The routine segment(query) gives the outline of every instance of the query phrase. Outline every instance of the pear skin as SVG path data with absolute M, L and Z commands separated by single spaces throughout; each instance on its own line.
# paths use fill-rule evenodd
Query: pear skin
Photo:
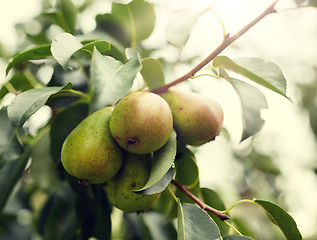
M 114 139 L 115 139 L 122 148 L 136 154 L 147 154 L 155 151 L 161 148 L 168 140 L 173 129 L 173 119 L 171 109 L 165 100 L 160 96 L 154 93 L 148 92 L 135 92 L 127 95 L 119 101 L 115 107 L 110 120 L 110 130 Z
M 219 103 L 212 99 L 193 92 L 183 90 L 176 87 L 170 87 L 167 91 L 159 94 L 168 102 L 173 115 L 174 127 L 179 141 L 190 145 L 199 146 L 215 139 L 221 130 L 224 116 L 222 108 Z
M 111 203 L 116 207 L 120 209 L 125 213 L 142 212 L 149 210 L 155 203 L 160 195 L 160 192 L 152 195 L 142 195 L 134 192 L 131 190 L 136 190 L 142 188 L 147 182 L 151 172 L 151 154 L 134 154 L 124 150 L 123 159 L 123 163 L 121 168 L 118 173 L 115 177 L 108 181 L 106 188 L 107 195 Z
M 74 177 L 78 178 L 79 182 L 87 184 L 87 183 L 98 184 L 105 182 L 114 176 L 119 170 L 122 164 L 122 150 L 113 138 L 110 132 L 109 125 L 110 117 L 113 111 L 113 107 L 105 107 L 93 113 L 84 119 L 67 137 L 63 144 L 61 154 L 61 162 L 67 172 Z

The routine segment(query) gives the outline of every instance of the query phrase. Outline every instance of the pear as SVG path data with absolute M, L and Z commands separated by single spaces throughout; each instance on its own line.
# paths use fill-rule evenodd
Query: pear
M 176 87 L 170 87 L 168 90 L 160 94 L 168 103 L 173 114 L 174 128 L 177 134 L 177 138 L 179 141 L 190 145 L 199 146 L 215 139 L 221 130 L 224 116 L 222 108 L 219 103 L 212 99 L 193 92 L 183 90 Z
M 130 152 L 137 154 L 147 154 L 155 151 L 161 148 L 168 140 L 173 129 L 173 119 L 171 109 L 165 100 L 160 96 L 154 93 L 148 92 L 134 92 L 127 95 L 118 102 L 115 107 L 110 120 L 110 130 L 113 137 L 121 147 Z
M 105 107 L 93 113 L 87 117 L 78 125 L 73 130 L 67 137 L 63 144 L 61 152 L 61 162 L 67 172 L 74 177 L 78 178 L 79 182 L 87 184 L 87 183 L 98 184 L 105 182 L 114 176 L 119 170 L 122 164 L 122 150 L 121 148 L 112 137 L 109 126 L 110 117 L 113 111 L 113 107 Z
M 124 150 L 123 159 L 123 163 L 121 168 L 115 177 L 111 179 L 107 182 L 106 190 L 108 198 L 113 205 L 114 206 L 126 213 L 143 212 L 149 210 L 155 203 L 161 193 L 157 193 L 152 195 L 142 195 L 134 192 L 131 190 L 137 190 L 143 187 L 147 182 L 151 172 L 151 154 L 134 154 Z

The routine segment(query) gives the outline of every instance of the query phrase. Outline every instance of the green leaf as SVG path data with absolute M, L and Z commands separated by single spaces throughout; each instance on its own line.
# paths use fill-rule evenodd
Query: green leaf
M 101 185 L 94 185 L 96 186 L 91 186 L 94 193 L 95 193 L 93 197 L 86 194 L 77 194 L 75 202 L 75 209 L 78 221 L 80 225 L 82 239 L 88 239 L 91 237 L 95 237 L 99 240 L 106 240 L 110 239 L 111 233 L 111 209 L 109 205 L 107 197 L 106 197 Z
M 199 19 L 206 11 L 207 9 L 200 10 L 194 9 L 185 9 L 173 13 L 170 17 L 167 25 L 165 31 L 166 38 L 168 42 L 176 47 L 180 48 L 184 46 L 189 38 L 192 29 Z
M 116 18 L 123 29 L 127 33 L 131 36 L 132 43 L 136 43 L 149 37 L 153 30 L 155 25 L 155 13 L 153 5 L 143 0 L 132 0 L 129 4 L 125 4 L 113 3 L 112 6 L 112 15 Z
M 50 127 L 46 127 L 46 131 L 41 137 L 38 142 L 34 145 L 31 151 L 32 163 L 30 167 L 30 174 L 35 184 L 42 189 L 49 192 L 53 192 L 57 190 L 61 186 L 61 182 L 59 178 L 57 169 L 54 161 L 51 155 L 50 150 L 51 141 L 50 140 Z
M 131 58 L 124 64 L 118 61 L 111 57 L 101 55 L 99 51 L 96 48 L 93 53 L 93 56 L 90 69 L 93 94 L 92 105 L 92 111 L 94 111 L 114 103 L 126 95 L 129 91 L 133 84 L 134 79 L 141 68 L 141 65 L 139 61 L 139 55 L 137 54 Z
M 51 45 L 44 45 L 36 47 L 35 47 L 25 51 L 16 55 L 8 65 L 6 69 L 6 76 L 12 68 L 22 62 L 28 60 L 44 59 L 45 58 L 51 56 L 51 51 L 50 49 Z
M 110 50 L 110 44 L 109 42 L 104 40 L 88 41 L 81 42 L 74 36 L 68 33 L 61 33 L 57 35 L 52 43 L 51 47 L 51 51 L 53 56 L 59 63 L 63 68 L 65 70 L 67 70 L 68 66 L 68 61 L 72 56 L 74 54 L 82 50 L 85 51 L 92 53 L 95 46 L 100 52 L 104 53 Z M 83 43 L 87 43 L 84 46 Z
M 283 96 L 289 99 L 286 95 L 286 80 L 282 72 L 279 67 L 275 64 L 271 62 L 267 62 L 261 59 L 257 58 L 241 58 L 231 59 L 225 56 L 217 56 L 213 61 L 213 65 L 218 67 L 232 71 L 245 77 Z
M 220 210 L 224 210 L 226 209 L 224 204 L 220 197 L 219 197 L 217 193 L 210 189 L 206 188 L 201 188 L 201 194 L 203 199 L 206 204 L 216 209 Z M 208 212 L 208 213 L 213 219 L 220 229 L 222 237 L 223 236 L 228 235 L 229 231 L 229 226 L 222 221 L 216 216 L 213 214 Z
M 151 237 L 151 239 L 156 240 L 162 240 L 160 239 L 168 240 L 172 240 L 176 239 L 177 233 L 172 223 L 170 222 L 165 222 L 165 216 L 153 211 L 142 215 L 144 224 L 146 225 L 149 230 Z
M 176 135 L 175 131 L 173 131 L 169 139 L 165 145 L 160 149 L 153 153 L 152 166 L 151 173 L 149 178 L 148 181 L 143 188 L 136 190 L 139 191 L 144 190 L 152 186 L 162 179 L 162 178 L 167 172 L 171 167 L 174 161 L 176 154 L 176 145 L 177 147 L 176 139 Z
M 185 240 L 185 223 L 183 210 L 182 205 L 179 199 L 176 200 L 178 200 L 177 204 L 178 214 L 178 229 L 177 240 Z
M 71 89 L 71 85 L 69 83 L 62 87 L 49 87 L 36 89 L 32 89 L 24 92 L 16 96 L 8 107 L 8 115 L 11 122 L 14 127 L 22 127 L 26 120 L 33 114 L 43 106 L 51 95 L 55 94 L 64 89 Z
M 169 184 L 173 178 L 174 174 L 174 169 L 172 166 L 163 177 L 156 183 L 152 186 L 144 190 L 138 191 L 133 191 L 139 194 L 148 195 L 150 195 L 162 192 L 163 191 L 164 191 Z
M 203 239 L 210 240 L 221 240 L 220 232 L 218 227 L 216 224 L 208 214 L 196 205 L 184 203 L 182 206 L 183 218 L 184 229 L 181 228 L 182 236 L 183 237 L 179 239 L 194 239 L 205 240 Z
M 268 107 L 267 101 L 265 96 L 260 90 L 253 86 L 244 82 L 234 78 L 230 78 L 223 69 L 220 69 L 220 75 L 224 77 L 230 83 L 231 83 L 234 88 L 238 94 L 240 98 L 241 102 L 243 119 L 243 131 L 241 139 L 241 142 L 259 132 L 262 128 L 265 122 L 261 117 L 261 110 Z
M 72 33 L 74 32 L 75 27 L 77 19 L 77 10 L 75 6 L 71 0 L 59 0 L 58 3 L 57 8 L 55 11 L 51 12 L 44 12 L 42 15 L 48 18 L 53 23 L 54 23 L 62 28 L 65 32 Z
M 303 238 L 300 232 L 297 227 L 297 225 L 293 218 L 281 207 L 271 202 L 262 200 L 254 200 L 254 202 L 261 206 L 267 213 L 276 225 L 281 229 L 285 236 L 288 240 L 302 240 Z
M 67 70 L 68 65 L 68 61 L 73 54 L 83 47 L 79 40 L 72 35 L 68 33 L 61 33 L 57 35 L 52 43 L 51 48 L 52 55 L 63 68 L 65 70 Z
M 177 156 L 181 156 L 177 158 L 176 159 L 175 163 L 176 169 L 176 175 L 175 180 L 181 184 L 187 186 L 187 188 L 191 188 L 195 186 L 199 181 L 199 171 L 194 154 L 191 152 L 184 146 L 179 145 L 177 149 Z
M 245 236 L 234 235 L 232 236 L 227 236 L 222 239 L 224 240 L 253 240 L 252 238 Z
M 145 58 L 141 61 L 142 65 L 142 68 L 140 72 L 142 74 L 143 78 L 150 90 L 153 90 L 162 86 L 165 84 L 164 74 L 163 69 L 161 64 L 158 60 L 151 58 Z

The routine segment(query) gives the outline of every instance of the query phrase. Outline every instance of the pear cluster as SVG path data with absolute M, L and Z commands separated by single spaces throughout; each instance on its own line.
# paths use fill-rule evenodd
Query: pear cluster
M 192 92 L 185 92 L 172 86 L 168 91 L 160 94 L 149 92 L 136 92 L 128 94 L 117 103 L 115 107 L 106 107 L 92 113 L 79 124 L 68 136 L 63 144 L 61 152 L 61 162 L 67 172 L 78 179 L 80 183 L 100 184 L 105 183 L 107 196 L 112 204 L 116 207 L 127 213 L 147 211 L 154 205 L 160 194 L 146 195 L 139 194 L 133 191 L 142 188 L 148 181 L 151 171 L 151 153 L 156 151 L 165 146 L 174 128 L 177 134 L 177 140 L 185 144 L 196 145 L 201 145 L 214 139 L 219 133 L 222 127 L 223 113 L 221 106 L 213 100 Z

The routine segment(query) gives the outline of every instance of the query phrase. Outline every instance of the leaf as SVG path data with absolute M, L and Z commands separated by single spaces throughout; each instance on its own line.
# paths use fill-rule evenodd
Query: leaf
M 156 183 L 152 186 L 144 190 L 138 191 L 133 191 L 136 193 L 146 195 L 150 195 L 162 192 L 163 191 L 164 191 L 169 184 L 173 178 L 174 174 L 174 169 L 172 166 L 163 177 Z
M 177 204 L 178 214 L 178 229 L 177 240 L 185 240 L 185 223 L 183 210 L 182 205 L 179 199 L 176 200 L 178 200 Z
M 8 75 L 9 71 L 15 66 L 24 61 L 29 60 L 43 59 L 47 57 L 51 56 L 51 51 L 50 49 L 51 45 L 44 45 L 36 47 L 35 47 L 25 51 L 16 55 L 8 65 L 6 69 L 6 75 Z
M 139 55 L 137 54 L 131 58 L 124 64 L 118 61 L 111 57 L 101 55 L 99 51 L 96 48 L 93 53 L 93 56 L 90 70 L 93 94 L 92 103 L 92 111 L 94 111 L 114 103 L 127 94 L 132 86 L 136 75 L 139 71 L 141 69 L 141 65 L 139 61 Z
M 49 192 L 53 192 L 57 190 L 61 186 L 61 182 L 57 170 L 56 165 L 51 155 L 50 150 L 51 141 L 50 140 L 50 127 L 46 127 L 46 131 L 41 137 L 38 142 L 34 145 L 31 151 L 32 163 L 30 167 L 30 174 L 35 184 L 42 189 Z
M 146 189 L 152 186 L 162 179 L 162 178 L 167 172 L 171 167 L 174 161 L 176 154 L 176 135 L 175 131 L 173 131 L 169 139 L 165 145 L 160 149 L 153 153 L 152 166 L 151 173 L 149 177 L 148 181 L 143 188 L 137 190 L 137 191 L 141 191 Z
M 176 47 L 180 48 L 184 46 L 189 38 L 192 29 L 199 19 L 208 9 L 199 10 L 193 9 L 185 9 L 173 13 L 169 18 L 165 31 L 166 38 L 168 42 Z
M 162 240 L 160 239 L 168 240 L 172 240 L 176 239 L 177 234 L 175 229 L 172 223 L 170 222 L 166 223 L 164 215 L 162 215 L 156 212 L 152 211 L 142 215 L 144 224 L 146 225 L 149 230 L 151 236 L 153 240 Z
M 195 186 L 199 181 L 199 171 L 194 154 L 188 150 L 185 146 L 181 146 L 179 145 L 177 149 L 177 156 L 181 156 L 177 158 L 176 159 L 175 163 L 176 169 L 176 175 L 175 180 L 181 184 L 187 186 L 187 188 L 191 188 Z
M 161 64 L 158 60 L 151 58 L 145 58 L 141 61 L 142 65 L 142 68 L 140 72 L 143 78 L 150 90 L 153 90 L 160 87 L 164 85 L 165 82 L 163 69 Z
M 227 236 L 222 239 L 224 240 L 253 240 L 252 238 L 245 236 L 233 235 L 231 236 Z
M 94 192 L 97 192 L 93 198 L 85 194 L 77 194 L 75 201 L 75 209 L 78 221 L 80 225 L 82 239 L 88 239 L 91 237 L 95 237 L 99 240 L 106 240 L 110 239 L 111 231 L 111 218 L 110 220 L 111 209 L 109 206 L 108 200 L 101 188 L 101 184 L 92 186 Z
M 97 48 L 99 52 L 103 54 L 107 52 L 111 49 L 111 46 L 109 42 L 105 40 L 95 40 L 93 41 L 89 41 L 88 43 L 84 44 L 84 42 L 81 42 L 84 46 L 80 49 L 77 51 L 81 50 L 88 51 L 92 53 L 95 47 Z
M 276 225 L 281 229 L 285 236 L 288 240 L 302 240 L 303 238 L 299 230 L 298 230 L 296 222 L 294 220 L 284 209 L 277 205 L 271 202 L 262 200 L 254 200 L 254 202 L 261 206 L 267 213 Z
M 53 12 L 44 12 L 42 15 L 49 18 L 49 20 L 62 28 L 65 32 L 71 33 L 75 32 L 74 31 L 77 19 L 77 10 L 75 6 L 71 0 L 59 0 L 58 9 L 57 9 Z
M 68 33 L 61 33 L 57 35 L 52 43 L 51 48 L 52 55 L 63 68 L 65 70 L 67 70 L 68 64 L 67 66 L 68 61 L 73 54 L 83 47 L 79 40 L 78 40 L 72 35 Z
M 201 194 L 203 199 L 206 204 L 216 209 L 220 210 L 224 210 L 226 209 L 224 204 L 220 197 L 219 197 L 217 193 L 210 189 L 206 188 L 201 188 Z M 216 216 L 213 214 L 208 212 L 208 213 L 213 219 L 220 229 L 222 237 L 223 236 L 228 235 L 229 231 L 229 226 L 222 221 Z
M 108 33 L 117 40 L 125 47 L 135 47 L 136 43 L 145 39 L 149 37 L 153 30 L 155 25 L 155 13 L 154 8 L 152 4 L 146 1 L 142 0 L 133 0 L 128 4 L 112 3 L 112 9 L 111 14 L 98 15 L 96 18 L 97 26 L 104 31 Z
M 196 205 L 184 203 L 182 206 L 183 218 L 184 229 L 181 230 L 183 236 L 179 239 L 184 239 L 189 240 L 187 239 L 212 240 L 221 240 L 220 232 L 218 227 L 216 224 L 208 214 Z
M 131 36 L 132 42 L 134 41 L 138 42 L 145 39 L 150 36 L 154 28 L 155 24 L 155 15 L 154 8 L 152 4 L 143 0 L 132 0 L 129 4 L 125 4 L 113 3 L 112 6 L 112 14 L 118 21 L 123 29 Z
M 49 87 L 36 89 L 32 89 L 24 92 L 16 96 L 8 107 L 8 115 L 12 125 L 15 127 L 22 127 L 26 120 L 33 114 L 43 106 L 51 95 L 55 94 L 64 89 L 71 89 L 72 85 L 69 83 L 62 87 Z
M 218 67 L 232 71 L 245 77 L 283 96 L 289 99 L 286 95 L 286 80 L 284 77 L 282 72 L 279 67 L 275 64 L 271 62 L 267 62 L 261 59 L 257 58 L 241 58 L 231 59 L 225 56 L 217 56 L 213 61 L 213 65 Z
M 240 98 L 241 102 L 243 119 L 243 131 L 241 139 L 241 142 L 259 132 L 262 128 L 265 122 L 261 117 L 261 109 L 268 108 L 268 104 L 265 96 L 260 90 L 253 86 L 237 79 L 228 77 L 227 73 L 222 69 L 220 69 L 220 75 L 227 79 L 229 83 L 231 83 L 234 88 L 238 94 Z

